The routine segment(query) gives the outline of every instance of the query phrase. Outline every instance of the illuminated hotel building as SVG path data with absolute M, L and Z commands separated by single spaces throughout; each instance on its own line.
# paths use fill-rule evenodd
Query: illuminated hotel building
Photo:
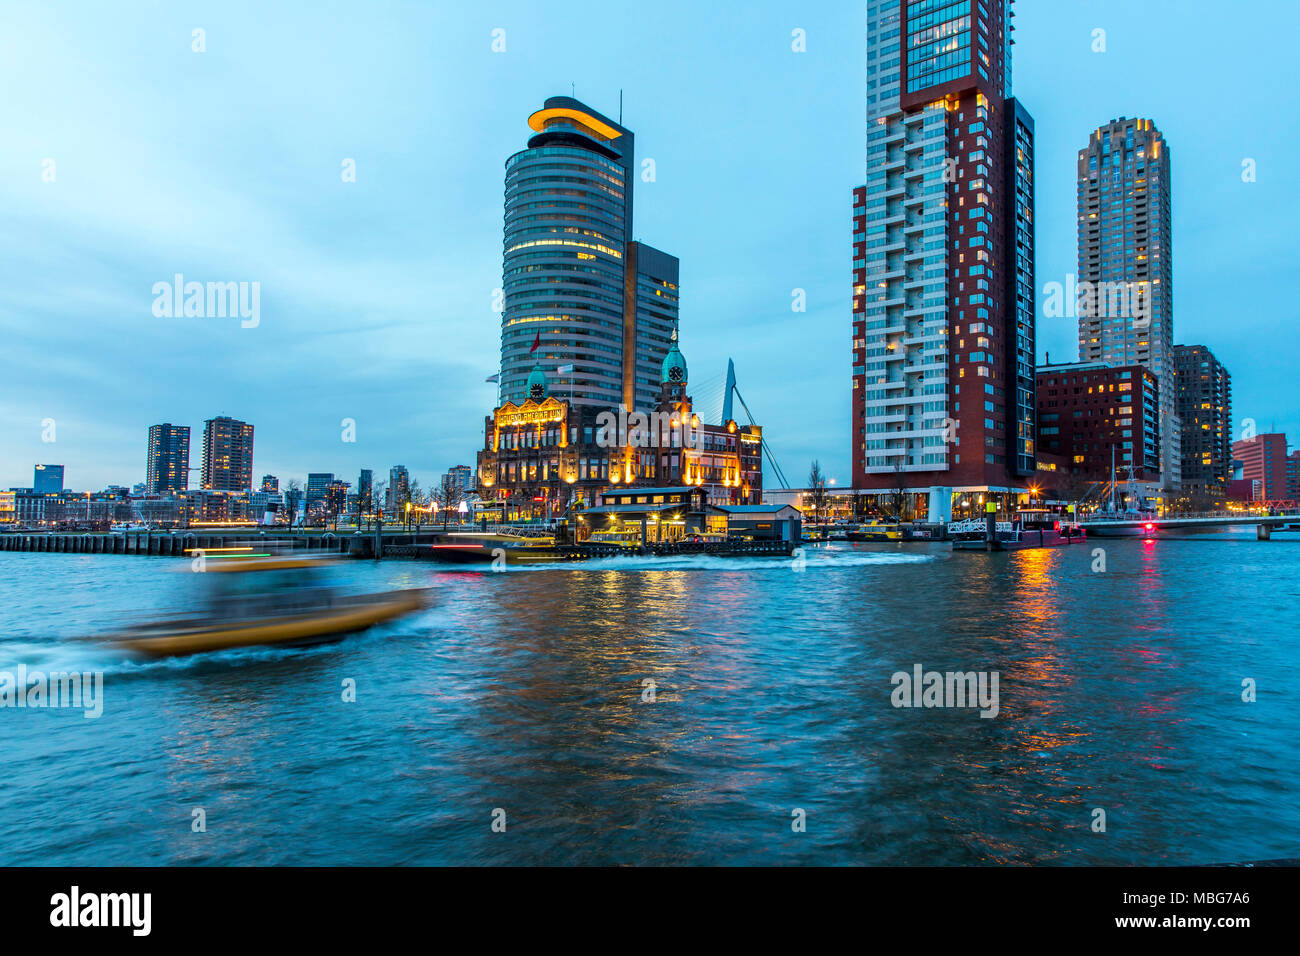
M 202 490 L 241 492 L 252 490 L 252 463 L 254 427 L 250 424 L 224 416 L 205 421 L 201 481 Z
M 1180 486 L 1181 455 L 1173 351 L 1173 308 L 1170 149 L 1150 120 L 1120 118 L 1095 131 L 1078 155 L 1077 180 L 1078 224 L 1078 282 L 1092 283 L 1096 290 L 1094 307 L 1078 309 L 1079 361 L 1101 361 L 1114 365 L 1141 364 L 1153 370 L 1160 386 L 1161 434 L 1160 460 L 1163 488 L 1176 491 Z M 1143 309 L 1134 308 L 1134 294 L 1139 289 L 1146 298 Z
M 617 406 L 580 405 L 552 392 L 550 381 L 540 366 L 535 366 L 525 382 L 525 398 L 520 402 L 506 401 L 485 419 L 485 440 L 477 458 L 478 487 L 483 498 L 496 501 L 500 517 L 506 520 L 559 515 L 574 505 L 592 507 L 606 491 L 630 487 L 693 487 L 707 492 L 707 502 L 716 505 L 756 505 L 762 500 L 762 429 L 756 425 L 741 426 L 734 420 L 709 425 L 700 420 L 687 393 L 687 371 L 684 357 L 673 341 L 657 372 L 658 400 L 652 411 L 621 413 Z
M 170 494 L 186 490 L 188 486 L 190 427 L 164 423 L 149 427 L 145 489 L 149 494 Z
M 578 408 L 619 406 L 644 410 L 653 403 L 658 385 L 656 377 L 678 319 L 678 259 L 633 239 L 633 185 L 637 174 L 633 132 L 571 97 L 552 97 L 527 120 L 535 132 L 525 148 L 506 161 L 503 289 L 500 382 L 502 400 L 523 403 L 529 375 L 538 364 Z
M 867 182 L 854 193 L 853 487 L 871 492 L 902 487 L 928 497 L 927 517 L 946 521 L 954 500 L 971 491 L 989 494 L 1008 508 L 1034 475 L 1034 128 L 1032 118 L 1011 94 L 1012 0 L 874 0 L 868 3 Z

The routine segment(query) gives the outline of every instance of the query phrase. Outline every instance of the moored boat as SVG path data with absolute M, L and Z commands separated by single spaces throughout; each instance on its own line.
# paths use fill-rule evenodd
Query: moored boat
M 988 541 L 986 524 L 978 518 L 949 524 L 949 534 L 955 550 L 981 551 L 985 550 L 1012 551 L 1036 548 L 1056 547 L 1085 543 L 1087 537 L 1084 529 L 1067 521 L 1061 516 L 1047 510 L 1033 509 L 1021 509 L 1013 522 L 996 522 L 993 541 Z

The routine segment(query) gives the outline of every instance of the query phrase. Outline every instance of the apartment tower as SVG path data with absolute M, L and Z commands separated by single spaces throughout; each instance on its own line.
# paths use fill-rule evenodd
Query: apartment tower
M 149 427 L 145 490 L 149 494 L 171 494 L 187 490 L 188 486 L 190 427 L 163 423 Z
M 1170 151 L 1162 135 L 1150 120 L 1121 118 L 1096 130 L 1078 156 L 1077 181 L 1078 225 L 1078 280 L 1081 290 L 1078 306 L 1079 361 L 1121 365 L 1140 364 L 1154 371 L 1160 388 L 1160 460 L 1163 489 L 1176 492 L 1180 486 L 1181 455 L 1173 353 L 1173 306 Z
M 1175 389 L 1175 411 L 1181 427 L 1181 489 L 1187 493 L 1223 498 L 1233 473 L 1231 376 L 1226 368 L 1207 347 L 1200 345 L 1174 345 L 1173 350 Z
M 977 490 L 1008 507 L 1035 472 L 1034 419 L 1034 130 L 1032 117 L 1011 94 L 1012 0 L 871 0 L 868 4 L 867 182 L 854 196 L 853 474 L 855 488 L 877 491 L 901 487 L 929 494 L 929 518 L 946 521 L 954 498 Z
M 254 427 L 248 423 L 223 416 L 205 421 L 201 478 L 202 488 L 208 490 L 237 492 L 252 490 L 252 464 Z

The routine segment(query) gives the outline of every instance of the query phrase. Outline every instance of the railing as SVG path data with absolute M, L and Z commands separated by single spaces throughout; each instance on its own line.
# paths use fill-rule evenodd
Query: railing
M 952 522 L 948 523 L 948 535 L 984 533 L 986 529 L 985 519 L 966 519 L 961 521 Z M 1009 533 L 1013 531 L 1013 523 L 1009 521 L 998 521 L 995 526 L 995 531 Z

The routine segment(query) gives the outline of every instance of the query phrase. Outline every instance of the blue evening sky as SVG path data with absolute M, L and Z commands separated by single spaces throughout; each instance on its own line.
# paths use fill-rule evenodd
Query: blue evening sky
M 164 421 L 193 426 L 192 461 L 197 465 L 203 419 L 226 413 L 256 425 L 254 477 L 332 471 L 354 482 L 359 468 L 406 464 L 425 486 L 454 463 L 472 464 L 494 393 L 500 326 L 491 295 L 500 284 L 503 162 L 526 142 L 526 118 L 549 95 L 569 93 L 616 117 L 620 89 L 641 156 L 656 160 L 657 181 L 636 184 L 636 236 L 681 258 L 681 343 L 703 406 L 734 357 L 741 390 L 793 484 L 803 484 L 813 457 L 845 485 L 850 461 L 851 191 L 864 180 L 865 3 L 665 0 L 646 4 L 595 2 L 12 2 L 0 15 L 0 487 L 29 486 L 35 461 L 66 464 L 68 486 L 83 490 L 143 480 L 147 426 Z M 1250 16 L 1227 16 L 1221 0 L 1020 0 L 1014 88 L 1037 119 L 1038 288 L 1076 271 L 1075 156 L 1095 127 L 1121 115 L 1152 118 L 1172 146 L 1176 341 L 1210 345 L 1233 373 L 1234 417 L 1300 436 L 1295 404 L 1295 225 L 1300 125 L 1294 121 L 1300 6 L 1288 0 L 1250 3 Z M 244 329 L 236 319 L 154 317 L 152 286 L 180 272 L 189 280 L 260 282 L 261 324 Z M 1075 321 L 1039 319 L 1039 357 L 1075 358 Z M 1242 183 L 1242 159 L 1257 160 L 1258 182 Z M 791 312 L 793 289 L 807 290 L 807 312 Z M 793 29 L 806 30 L 807 53 L 791 52 Z M 341 441 L 343 418 L 356 420 L 356 443 Z M 1106 29 L 1106 53 L 1093 53 L 1093 29 Z M 356 160 L 356 183 L 341 181 L 343 160 Z M 193 29 L 205 30 L 206 53 L 192 52 Z M 54 444 L 42 442 L 42 420 L 55 420 Z M 491 51 L 495 28 L 505 29 L 505 53 Z

